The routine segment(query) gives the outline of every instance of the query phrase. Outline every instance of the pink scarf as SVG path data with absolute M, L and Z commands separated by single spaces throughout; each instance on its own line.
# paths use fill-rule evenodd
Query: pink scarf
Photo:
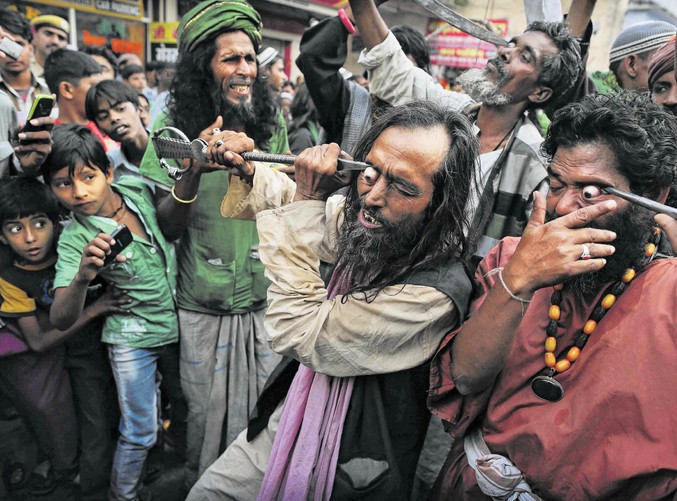
M 331 498 L 343 427 L 353 389 L 354 377 L 340 378 L 317 373 L 300 364 L 287 396 L 266 472 L 257 501 L 292 501 L 303 500 L 327 501 Z M 337 266 L 328 287 L 329 300 L 349 289 L 349 273 Z

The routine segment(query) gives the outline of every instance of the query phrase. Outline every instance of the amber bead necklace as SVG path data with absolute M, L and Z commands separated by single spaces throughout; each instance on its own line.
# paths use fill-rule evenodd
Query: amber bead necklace
M 637 264 L 626 269 L 619 280 L 608 287 L 604 293 L 576 338 L 574 344 L 564 351 L 565 355 L 560 360 L 556 359 L 555 351 L 557 347 L 557 338 L 558 322 L 561 316 L 560 306 L 564 284 L 555 285 L 548 314 L 550 319 L 546 328 L 545 355 L 546 372 L 534 378 L 531 384 L 532 390 L 536 396 L 544 400 L 555 402 L 560 400 L 564 395 L 564 387 L 553 378 L 557 373 L 566 372 L 579 357 L 583 348 L 603 317 L 629 285 L 639 270 L 654 259 L 661 236 L 661 231 L 658 227 L 654 228 L 647 244 L 645 244 L 642 257 L 638 260 Z

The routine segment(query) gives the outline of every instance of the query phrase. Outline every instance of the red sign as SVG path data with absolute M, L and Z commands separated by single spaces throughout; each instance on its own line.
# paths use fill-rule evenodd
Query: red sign
M 491 43 L 482 41 L 463 32 L 441 20 L 434 20 L 429 23 L 428 34 L 437 33 L 429 42 L 431 49 L 431 64 L 436 65 L 463 68 L 482 68 L 488 60 L 496 55 L 496 47 Z M 494 31 L 501 36 L 505 37 L 507 33 L 508 19 L 488 20 Z

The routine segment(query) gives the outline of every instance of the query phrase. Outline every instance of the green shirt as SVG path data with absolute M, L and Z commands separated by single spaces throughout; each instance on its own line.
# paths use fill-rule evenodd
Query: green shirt
M 223 218 L 220 214 L 220 205 L 228 189 L 229 172 L 211 172 L 201 177 L 194 214 L 177 245 L 178 275 L 178 304 L 181 309 L 216 315 L 239 314 L 264 307 L 269 283 L 264 276 L 264 267 L 258 258 L 258 236 L 255 223 L 251 221 L 241 221 Z M 141 174 L 166 190 L 175 182 L 160 165 L 150 141 L 140 167 Z M 286 153 L 289 149 L 286 130 L 283 118 L 278 116 L 279 127 L 271 137 L 268 150 L 272 153 Z M 154 125 L 154 131 L 168 124 L 167 115 L 161 114 Z
M 126 308 L 130 314 L 109 314 L 105 320 L 102 337 L 102 342 L 136 348 L 146 348 L 159 346 L 178 341 L 178 321 L 175 302 L 177 268 L 174 248 L 163 236 L 156 221 L 153 197 L 149 186 L 141 179 L 127 176 L 112 185 L 114 190 L 122 195 L 128 208 L 138 216 L 150 238 L 149 242 L 133 234 L 133 241 L 120 253 L 127 258 L 125 262 L 116 262 L 101 270 L 100 275 L 108 282 L 126 293 L 132 301 Z M 72 213 L 71 221 L 63 230 L 58 243 L 58 256 L 54 288 L 69 286 L 78 271 L 84 247 L 100 232 L 111 233 L 118 225 L 113 219 L 97 216 L 82 216 Z

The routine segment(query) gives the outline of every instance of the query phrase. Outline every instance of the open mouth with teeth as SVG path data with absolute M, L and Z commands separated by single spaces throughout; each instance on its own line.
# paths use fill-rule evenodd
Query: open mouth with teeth
M 116 127 L 115 127 L 113 131 L 115 135 L 120 136 L 124 135 L 129 129 L 127 125 L 120 125 Z
M 379 229 L 383 226 L 373 215 L 363 208 L 361 208 L 358 217 L 360 224 L 366 228 L 371 229 Z
M 251 85 L 246 83 L 233 83 L 229 85 L 229 89 L 235 93 L 236 94 L 243 96 L 249 95 L 250 89 L 251 89 Z

